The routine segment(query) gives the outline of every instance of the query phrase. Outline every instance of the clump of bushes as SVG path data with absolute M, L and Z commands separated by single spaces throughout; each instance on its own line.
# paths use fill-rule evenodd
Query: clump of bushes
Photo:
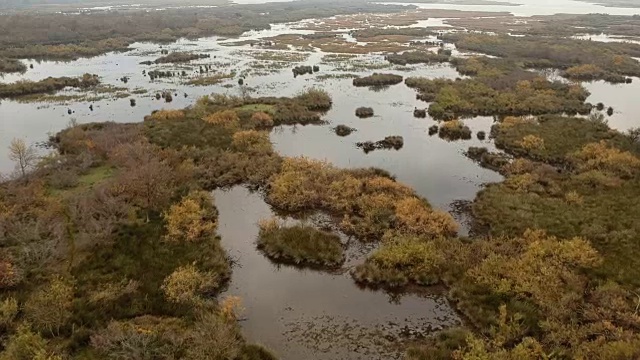
M 223 110 L 205 116 L 203 119 L 206 122 L 213 125 L 224 127 L 230 129 L 238 128 L 240 120 L 236 111 L 232 110 Z
M 418 233 L 426 237 L 454 235 L 457 231 L 457 225 L 450 215 L 431 208 L 427 202 L 419 200 L 411 189 L 391 179 L 386 175 L 374 170 L 340 170 L 327 163 L 303 158 L 286 158 L 283 163 L 281 171 L 271 178 L 268 189 L 267 200 L 276 208 L 287 211 L 316 210 L 323 210 L 343 219 L 339 228 L 348 235 L 353 235 L 362 240 L 379 240 L 384 233 L 391 230 L 401 233 Z
M 265 253 L 269 258 L 277 262 L 290 263 L 298 265 L 333 267 L 339 266 L 344 260 L 343 247 L 339 236 L 304 225 L 287 226 L 277 219 L 262 220 L 259 224 L 260 229 L 257 243 L 259 249 Z
M 295 77 L 296 77 L 300 75 L 311 74 L 309 75 L 313 74 L 313 67 L 311 66 L 297 66 L 292 69 L 294 76 Z
M 275 124 L 271 115 L 265 112 L 259 111 L 256 112 L 251 115 L 251 121 L 254 127 L 257 128 L 269 128 L 271 127 Z
M 403 81 L 403 77 L 399 75 L 391 74 L 375 73 L 365 77 L 357 78 L 353 79 L 353 85 L 358 87 L 367 86 L 385 86 L 398 84 Z
M 446 261 L 442 253 L 436 246 L 434 242 L 412 237 L 400 237 L 384 243 L 381 247 L 368 257 L 364 264 L 358 265 L 351 273 L 354 279 L 361 284 L 374 287 L 382 286 L 388 288 L 404 287 L 411 283 L 421 285 L 432 285 L 439 282 L 440 267 L 445 266 Z
M 315 88 L 312 88 L 300 93 L 293 98 L 294 101 L 312 111 L 328 111 L 332 105 L 332 101 L 329 93 L 324 90 Z
M 370 117 L 374 116 L 374 112 L 373 108 L 369 107 L 360 107 L 356 109 L 355 113 L 357 117 L 364 118 Z
M 336 134 L 337 135 L 342 137 L 350 135 L 355 129 L 345 125 L 340 124 L 342 125 L 338 125 L 333 129 Z
M 483 147 L 470 147 L 465 153 L 466 156 L 478 162 L 482 166 L 489 169 L 496 171 L 500 171 L 502 168 L 510 163 L 509 157 L 504 154 L 498 153 L 489 152 L 487 148 Z
M 427 110 L 425 109 L 419 109 L 415 108 L 413 113 L 414 117 L 419 118 L 426 118 L 427 112 Z
M 23 63 L 16 59 L 11 59 L 1 58 L 0 56 L 0 73 L 7 73 L 20 72 L 20 73 L 24 72 L 28 69 L 27 68 Z
M 471 139 L 472 133 L 468 126 L 464 125 L 464 123 L 458 120 L 450 120 L 442 123 L 439 129 L 438 133 L 441 138 L 452 141 L 461 139 L 466 140 Z
M 433 125 L 428 128 L 428 133 L 430 136 L 434 135 L 438 133 L 439 129 L 438 125 Z
M 428 64 L 435 63 L 441 63 L 448 62 L 450 58 L 450 52 L 448 55 L 446 52 L 440 53 L 435 53 L 427 51 L 409 51 L 399 54 L 392 54 L 386 56 L 386 60 L 393 64 L 403 65 L 424 63 Z
M 64 89 L 66 87 L 73 87 L 81 89 L 87 89 L 99 85 L 100 81 L 98 75 L 86 74 L 79 78 L 63 77 L 55 78 L 51 77 L 38 81 L 20 81 L 9 84 L 0 84 L 0 98 L 4 98 L 17 97 L 26 95 L 50 93 L 56 91 Z
M 370 152 L 377 149 L 393 149 L 398 150 L 402 148 L 404 143 L 402 136 L 388 136 L 383 139 L 375 142 L 369 141 L 356 143 L 356 146 L 362 149 L 366 153 Z
M 464 116 L 484 116 L 505 115 L 512 116 L 563 113 L 574 114 L 578 113 L 587 115 L 591 112 L 592 106 L 585 102 L 589 94 L 587 90 L 578 84 L 566 84 L 559 81 L 552 82 L 543 77 L 531 72 L 520 70 L 504 71 L 493 67 L 486 69 L 479 64 L 478 75 L 472 78 L 452 80 L 448 79 L 432 79 L 411 77 L 404 80 L 407 86 L 417 89 L 418 93 L 417 98 L 430 103 L 428 110 L 429 115 L 436 120 L 451 120 Z
M 195 60 L 201 59 L 210 58 L 210 54 L 197 54 L 185 52 L 175 52 L 159 58 L 154 61 L 155 64 L 178 63 L 182 63 L 189 62 Z
M 477 131 L 477 136 L 478 140 L 482 140 L 481 141 L 486 139 L 486 135 L 485 131 L 479 131 L 478 133 Z

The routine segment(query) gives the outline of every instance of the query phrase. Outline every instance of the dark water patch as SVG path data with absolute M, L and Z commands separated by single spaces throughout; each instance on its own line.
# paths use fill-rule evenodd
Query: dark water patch
M 222 237 L 223 246 L 235 262 L 231 282 L 226 295 L 241 296 L 245 312 L 241 324 L 244 335 L 253 342 L 260 343 L 274 350 L 282 360 L 315 359 L 397 359 L 402 357 L 398 347 L 401 341 L 428 335 L 436 331 L 458 324 L 459 320 L 443 295 L 414 294 L 394 295 L 358 288 L 347 272 L 334 274 L 275 265 L 257 250 L 255 242 L 259 231 L 257 223 L 260 219 L 272 217 L 272 212 L 260 195 L 241 187 L 236 187 L 226 191 L 216 191 L 214 195 L 219 214 L 219 233 Z

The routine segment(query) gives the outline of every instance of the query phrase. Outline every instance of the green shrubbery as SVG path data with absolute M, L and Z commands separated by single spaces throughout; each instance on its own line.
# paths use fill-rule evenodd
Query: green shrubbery
M 198 54 L 183 52 L 174 52 L 164 56 L 163 56 L 155 60 L 154 63 L 158 64 L 175 63 L 182 63 L 189 62 L 195 60 L 201 59 L 210 58 L 210 54 Z
M 39 81 L 21 81 L 10 84 L 0 84 L 0 98 L 17 97 L 26 95 L 48 93 L 63 89 L 66 87 L 74 87 L 82 89 L 86 89 L 98 85 L 100 81 L 97 75 L 84 74 L 81 78 L 72 78 L 66 77 L 54 78 L 50 77 Z
M 310 226 L 300 225 L 288 226 L 276 219 L 270 219 L 259 222 L 260 230 L 257 244 L 259 249 L 265 253 L 269 258 L 277 262 L 288 263 L 305 266 L 317 266 L 332 267 L 339 266 L 344 260 L 343 247 L 339 236 L 334 234 L 316 229 Z
M 640 50 L 634 46 L 628 46 L 618 43 L 608 43 L 553 37 L 536 37 L 532 36 L 516 37 L 508 35 L 492 35 L 473 33 L 464 34 L 457 33 L 444 35 L 445 40 L 454 42 L 459 49 L 475 51 L 521 62 L 525 67 L 534 68 L 554 68 L 564 70 L 563 75 L 580 80 L 589 80 L 600 79 L 617 82 L 625 81 L 624 76 L 640 76 L 640 64 L 632 57 L 637 57 Z
M 460 80 L 413 78 L 406 78 L 405 84 L 419 91 L 418 98 L 424 101 L 431 102 L 428 112 L 431 117 L 438 120 L 450 120 L 463 116 L 522 115 L 556 113 L 590 113 L 591 105 L 584 103 L 588 95 L 587 91 L 579 85 L 570 85 L 559 82 L 551 82 L 542 77 L 536 77 L 532 79 L 528 74 L 526 80 L 506 75 L 495 77 L 484 77 Z
M 424 63 L 428 64 L 435 63 L 442 63 L 450 61 L 450 54 L 442 53 L 435 53 L 427 51 L 408 51 L 400 54 L 392 54 L 386 56 L 386 60 L 390 62 L 390 63 L 402 65 Z
M 27 68 L 22 62 L 18 61 L 20 60 L 10 59 L 0 58 L 0 73 L 26 72 Z
M 403 79 L 403 77 L 399 75 L 392 74 L 374 73 L 374 74 L 367 76 L 353 79 L 353 85 L 358 87 L 369 86 L 379 87 L 382 86 L 393 85 L 401 83 Z

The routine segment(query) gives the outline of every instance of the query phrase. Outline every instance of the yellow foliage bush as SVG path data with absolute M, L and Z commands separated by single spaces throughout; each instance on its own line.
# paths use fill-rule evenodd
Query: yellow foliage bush
M 37 329 L 41 330 L 45 330 L 51 333 L 55 333 L 59 332 L 60 328 L 65 325 L 72 315 L 74 292 L 74 285 L 71 281 L 66 280 L 59 276 L 54 276 L 49 284 L 42 288 L 32 293 L 23 306 L 24 317 L 28 321 Z
M 583 198 L 578 192 L 574 191 L 571 191 L 565 194 L 565 199 L 568 203 L 577 204 L 582 204 L 583 200 Z
M 265 131 L 248 130 L 246 131 L 240 131 L 233 134 L 232 143 L 233 150 L 244 152 L 266 154 L 272 152 L 272 145 L 269 137 L 269 133 Z
M 202 300 L 201 296 L 212 293 L 218 288 L 220 281 L 219 276 L 214 272 L 201 272 L 193 265 L 187 265 L 177 269 L 164 280 L 161 288 L 168 300 L 175 303 L 186 304 L 199 304 Z
M 203 239 L 205 237 L 212 236 L 217 227 L 216 215 L 212 208 L 212 203 L 213 199 L 209 193 L 201 191 L 197 191 L 191 193 L 179 203 L 172 205 L 168 211 L 164 213 L 164 218 L 166 222 L 166 231 L 165 240 L 170 241 L 186 241 L 191 242 Z
M 545 140 L 541 138 L 534 135 L 525 135 L 517 144 L 523 148 L 523 149 L 531 151 L 532 150 L 541 150 L 545 148 L 544 141 Z
M 590 143 L 586 145 L 580 150 L 574 153 L 572 156 L 573 161 L 578 170 L 582 172 L 592 170 L 597 170 L 606 172 L 610 172 L 624 178 L 632 177 L 640 171 L 640 159 L 629 152 L 620 150 L 609 146 L 604 140 L 596 143 Z
M 399 228 L 415 234 L 425 235 L 433 237 L 446 236 L 454 236 L 458 230 L 458 226 L 452 217 L 447 213 L 431 209 L 425 202 L 415 197 L 408 197 L 396 203 L 396 219 L 400 224 Z
M 232 129 L 239 127 L 239 118 L 237 114 L 234 110 L 224 110 L 222 111 L 216 112 L 208 115 L 203 118 L 204 121 L 213 125 L 219 126 L 227 128 Z
M 263 112 L 256 112 L 252 114 L 251 118 L 251 122 L 255 128 L 268 128 L 273 126 L 274 122 L 271 115 L 267 113 Z
M 595 267 L 601 263 L 601 258 L 586 240 L 579 238 L 561 241 L 552 236 L 548 236 L 542 231 L 534 231 L 528 230 L 521 238 L 504 240 L 513 242 L 513 247 L 522 249 L 517 253 L 504 254 L 492 253 L 477 266 L 468 271 L 469 276 L 477 283 L 486 285 L 496 292 L 514 295 L 529 298 L 551 315 L 555 311 L 562 312 L 567 310 L 557 310 L 565 306 L 569 306 L 575 296 L 582 296 L 587 284 L 585 276 L 581 273 L 582 269 Z
M 16 299 L 12 297 L 10 297 L 0 302 L 0 329 L 6 329 L 10 327 L 13 321 L 17 315 L 19 310 L 18 303 Z

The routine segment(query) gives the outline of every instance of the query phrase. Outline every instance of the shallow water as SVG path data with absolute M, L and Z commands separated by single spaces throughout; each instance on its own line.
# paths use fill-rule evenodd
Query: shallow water
M 411 3 L 419 8 L 432 9 L 444 9 L 474 11 L 483 11 L 498 12 L 502 11 L 509 12 L 517 16 L 550 15 L 559 13 L 578 14 L 604 13 L 614 15 L 629 15 L 640 14 L 640 8 L 625 8 L 607 7 L 600 5 L 574 0 L 502 0 L 510 3 L 519 4 L 519 6 L 491 5 L 471 5 L 449 4 L 435 4 Z M 396 4 L 391 1 L 380 3 Z
M 313 270 L 301 270 L 288 266 L 279 266 L 272 263 L 256 249 L 255 241 L 258 234 L 257 221 L 273 216 L 270 209 L 260 195 L 239 186 L 227 191 L 214 191 L 215 203 L 219 210 L 219 233 L 222 237 L 223 246 L 235 262 L 230 287 L 222 296 L 237 296 L 241 298 L 243 309 L 241 325 L 244 333 L 250 340 L 264 345 L 271 349 L 283 360 L 314 359 L 395 359 L 401 356 L 399 351 L 393 347 L 402 339 L 410 340 L 429 335 L 438 330 L 458 324 L 459 320 L 445 299 L 440 295 L 407 295 L 392 297 L 384 292 L 361 289 L 355 285 L 347 272 L 331 274 Z

